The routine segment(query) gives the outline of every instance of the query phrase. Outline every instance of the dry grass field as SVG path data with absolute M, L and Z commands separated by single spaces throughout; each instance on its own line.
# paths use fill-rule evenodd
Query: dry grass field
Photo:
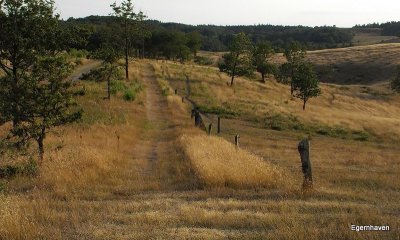
M 398 140 L 400 136 L 400 98 L 389 93 L 384 89 L 376 89 L 372 87 L 323 85 L 323 96 L 310 101 L 306 112 L 302 112 L 300 102 L 289 97 L 289 88 L 270 79 L 266 85 L 247 79 L 237 79 L 235 87 L 231 88 L 226 85 L 228 77 L 218 72 L 216 68 L 157 61 L 132 62 L 131 81 L 138 81 L 145 87 L 134 102 L 126 102 L 117 94 L 110 103 L 104 100 L 106 83 L 80 82 L 78 88 L 85 86 L 87 94 L 78 99 L 86 114 L 81 122 L 59 129 L 48 137 L 45 162 L 36 176 L 18 175 L 12 178 L 0 180 L 0 240 L 25 239 L 174 239 L 400 239 L 399 213 L 400 183 L 398 177 L 400 169 Z M 315 191 L 306 193 L 301 192 L 302 179 L 297 144 L 305 136 L 310 136 L 315 184 Z M 191 104 L 186 100 L 183 104 L 181 97 L 186 95 L 190 86 L 190 98 L 205 112 L 204 121 L 216 125 L 216 115 L 222 115 L 222 135 L 210 137 L 195 127 L 190 116 Z M 390 225 L 391 232 L 351 232 L 352 225 Z M 27 157 L 12 160 L 4 156 L 0 161 L 0 167 L 16 163 L 26 165 Z M 237 150 L 232 143 L 235 134 L 241 134 L 241 147 Z M 187 85 L 185 74 L 191 79 Z M 178 89 L 178 95 L 173 95 L 174 89 Z

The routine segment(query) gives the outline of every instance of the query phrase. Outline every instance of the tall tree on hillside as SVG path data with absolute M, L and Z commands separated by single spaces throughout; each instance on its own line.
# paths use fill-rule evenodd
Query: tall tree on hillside
M 141 58 L 144 59 L 145 57 L 145 40 L 151 37 L 151 32 L 148 28 L 146 21 L 147 17 L 144 13 L 140 11 L 136 16 L 135 23 L 136 23 L 135 34 L 140 42 L 141 46 Z
M 18 125 L 13 127 L 5 141 L 17 146 L 26 146 L 30 140 L 36 141 L 38 148 L 40 162 L 44 160 L 44 142 L 47 132 L 52 128 L 76 121 L 81 117 L 81 110 L 77 109 L 76 104 L 73 99 L 73 92 L 71 89 L 71 82 L 66 80 L 72 69 L 71 65 L 62 57 L 38 57 L 36 62 L 31 67 L 30 71 L 20 75 L 21 82 L 19 88 L 24 97 L 19 100 L 20 117 Z M 10 81 L 12 81 L 12 77 L 7 76 L 1 83 L 0 98 L 0 112 L 2 116 L 13 116 L 13 110 L 11 106 L 15 103 L 13 97 Z
M 299 66 L 303 63 L 306 55 L 306 52 L 303 46 L 296 42 L 293 42 L 289 44 L 285 50 L 284 55 L 286 58 L 288 63 L 286 67 L 290 70 L 284 73 L 286 74 L 290 74 L 285 78 L 290 78 L 291 92 L 292 96 L 294 92 L 294 88 L 293 79 Z
M 400 93 L 400 66 L 398 66 L 397 69 L 397 75 L 391 82 L 391 86 L 392 90 L 394 90 L 396 92 Z
M 23 120 L 20 112 L 21 102 L 24 97 L 23 92 L 19 87 L 23 84 L 21 79 L 37 60 L 37 55 L 54 55 L 59 49 L 60 32 L 58 16 L 53 15 L 54 5 L 54 1 L 50 0 L 2 0 L 0 3 L 0 68 L 4 71 L 7 76 L 7 83 L 10 84 L 10 89 L 13 102 L 10 107 L 13 113 L 10 120 L 16 126 Z
M 307 101 L 311 98 L 319 96 L 321 94 L 321 90 L 319 86 L 319 81 L 314 70 L 312 64 L 305 62 L 298 64 L 296 71 L 292 80 L 292 84 L 294 89 L 295 96 L 298 98 L 303 100 L 303 110 L 305 110 Z
M 219 68 L 221 72 L 224 72 L 231 76 L 231 86 L 233 86 L 235 77 L 242 76 L 252 73 L 253 71 L 251 49 L 252 51 L 252 45 L 251 41 L 247 35 L 243 33 L 239 33 L 241 34 L 236 35 L 231 43 L 229 48 L 230 52 L 224 55 L 222 60 L 219 64 Z
M 188 42 L 187 44 L 190 49 L 195 57 L 197 56 L 197 52 L 200 50 L 202 43 L 202 41 L 200 33 L 196 31 L 194 31 L 189 33 L 188 34 Z
M 270 43 L 266 42 L 261 42 L 257 44 L 253 50 L 253 63 L 256 68 L 257 72 L 261 73 L 262 78 L 262 80 L 265 84 L 265 77 L 267 74 L 271 74 L 275 73 L 274 69 L 275 65 L 270 62 L 270 59 L 274 52 Z
M 134 11 L 134 6 L 132 2 L 132 0 L 124 0 L 119 6 L 115 1 L 111 6 L 114 12 L 114 15 L 121 19 L 123 21 L 124 29 L 124 35 L 123 37 L 125 41 L 125 69 L 126 79 L 129 80 L 129 56 L 130 40 L 131 26 L 134 22 L 134 20 L 136 20 L 137 15 Z

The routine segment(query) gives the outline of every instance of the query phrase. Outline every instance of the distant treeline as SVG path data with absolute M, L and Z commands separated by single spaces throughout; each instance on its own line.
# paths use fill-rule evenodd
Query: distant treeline
M 382 23 L 383 24 L 377 23 L 373 23 L 369 24 L 359 25 L 354 26 L 354 28 L 378 28 L 382 29 L 381 35 L 384 36 L 400 36 L 400 21 L 390 21 L 392 22 Z
M 179 51 L 187 51 L 186 47 L 182 48 L 182 44 L 188 47 L 186 43 L 190 41 L 186 36 L 194 32 L 199 33 L 201 40 L 201 50 L 218 52 L 227 51 L 230 43 L 235 35 L 240 33 L 244 33 L 248 35 L 255 44 L 264 41 L 271 42 L 276 51 L 282 51 L 288 43 L 296 41 L 302 44 L 309 50 L 342 47 L 351 45 L 353 36 L 350 30 L 333 27 L 327 27 L 283 26 L 264 25 L 244 26 L 225 26 L 203 25 L 196 26 L 174 23 L 164 23 L 152 20 L 146 21 L 150 33 L 149 38 L 145 40 L 146 50 L 146 55 L 164 55 L 178 54 Z M 98 49 L 105 45 L 110 45 L 121 44 L 122 39 L 118 39 L 123 35 L 123 27 L 115 17 L 107 16 L 88 16 L 90 17 L 76 19 L 71 18 L 63 22 L 66 26 L 80 32 L 81 36 L 87 36 L 88 41 L 85 46 L 71 46 L 75 48 L 84 48 L 90 51 Z M 143 43 L 132 38 L 132 47 L 140 51 Z

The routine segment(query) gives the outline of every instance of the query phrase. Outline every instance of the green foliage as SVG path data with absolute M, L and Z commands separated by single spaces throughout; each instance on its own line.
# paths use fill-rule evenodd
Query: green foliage
M 198 56 L 197 55 L 197 53 L 200 49 L 202 45 L 202 41 L 200 33 L 196 31 L 194 31 L 187 34 L 187 36 L 188 40 L 187 45 L 192 53 L 193 53 L 194 57 Z
M 126 101 L 134 101 L 136 98 L 138 93 L 143 90 L 143 89 L 142 85 L 138 82 L 134 82 L 129 88 L 125 89 L 124 96 L 123 94 L 123 99 Z
M 221 72 L 224 72 L 231 76 L 231 86 L 233 86 L 235 76 L 236 77 L 250 75 L 254 72 L 252 61 L 252 45 L 250 39 L 244 33 L 240 33 L 234 38 L 229 48 L 230 52 L 224 55 L 222 60 L 219 64 L 219 68 Z
M 253 64 L 258 72 L 260 73 L 262 77 L 262 81 L 265 82 L 265 76 L 271 74 L 275 74 L 276 70 L 276 69 L 275 65 L 270 62 L 270 59 L 274 53 L 274 52 L 270 43 L 266 42 L 262 42 L 257 44 L 253 50 Z
M 194 62 L 200 65 L 206 66 L 210 66 L 214 64 L 214 61 L 212 59 L 205 57 L 200 56 L 196 56 L 194 60 Z
M 241 114 L 236 111 L 232 110 L 222 106 L 215 106 L 203 105 L 199 105 L 198 108 L 200 112 L 208 114 L 213 114 L 226 118 L 232 118 Z
M 393 91 L 400 93 L 400 67 L 399 65 L 397 71 L 397 75 L 391 82 L 391 87 Z
M 269 114 L 265 117 L 264 124 L 265 127 L 274 130 L 279 131 L 283 131 L 287 130 L 300 132 L 306 134 L 313 134 L 331 137 L 345 139 L 350 139 L 358 141 L 368 141 L 374 138 L 368 133 L 364 131 L 358 131 L 345 128 L 340 126 L 336 126 L 332 127 L 324 125 L 312 123 L 306 123 L 299 120 L 297 116 L 291 114 L 289 115 L 282 114 L 276 113 L 278 114 Z
M 313 69 L 313 66 L 309 63 L 301 63 L 297 68 L 294 75 L 292 82 L 296 97 L 303 100 L 303 110 L 305 110 L 306 102 L 311 98 L 319 96 L 321 94 L 321 90 L 319 86 L 319 81 Z
M 18 110 L 16 113 L 11 106 L 15 105 L 15 99 L 12 91 L 13 79 L 9 77 L 4 78 L 1 82 L 2 87 L 0 97 L 0 115 L 8 119 L 14 120 L 14 124 L 6 141 L 12 143 L 18 146 L 25 146 L 30 140 L 34 140 L 38 143 L 40 158 L 43 159 L 44 148 L 43 147 L 43 142 L 49 129 L 76 121 L 81 117 L 81 111 L 76 109 L 76 104 L 73 99 L 73 92 L 71 89 L 71 82 L 64 81 L 72 70 L 71 65 L 67 63 L 66 59 L 62 57 L 39 57 L 36 62 L 29 71 L 20 76 L 20 83 L 18 86 L 18 92 L 24 97 L 18 99 Z

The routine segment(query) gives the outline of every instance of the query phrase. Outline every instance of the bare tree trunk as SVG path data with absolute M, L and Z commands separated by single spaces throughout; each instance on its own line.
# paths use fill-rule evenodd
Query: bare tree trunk
M 142 42 L 142 59 L 145 59 L 145 41 L 143 37 Z
M 127 20 L 125 20 L 125 67 L 126 79 L 129 80 L 129 48 L 127 25 Z
M 262 76 L 262 82 L 265 83 L 266 82 L 265 79 L 265 73 L 262 72 L 261 74 Z
M 304 99 L 303 102 L 303 111 L 307 110 L 306 109 L 306 101 L 308 100 Z
M 46 134 L 45 132 L 45 128 L 42 128 L 41 133 L 39 137 L 37 139 L 39 154 L 39 164 L 41 165 L 43 163 L 44 157 L 44 139 Z
M 235 75 L 233 73 L 231 80 L 231 84 L 229 85 L 233 86 L 234 82 Z

